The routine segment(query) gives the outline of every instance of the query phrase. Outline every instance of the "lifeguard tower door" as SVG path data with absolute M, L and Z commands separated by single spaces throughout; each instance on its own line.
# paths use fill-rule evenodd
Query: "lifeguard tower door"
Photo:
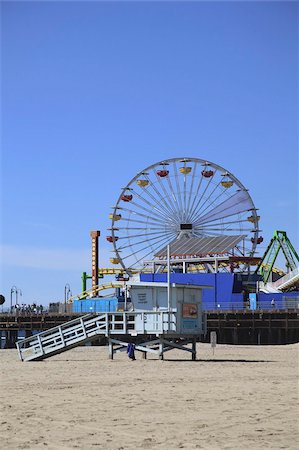
M 189 287 L 177 289 L 178 322 L 179 328 L 180 333 L 185 334 L 204 334 L 204 323 L 202 311 L 202 290 L 195 287 Z

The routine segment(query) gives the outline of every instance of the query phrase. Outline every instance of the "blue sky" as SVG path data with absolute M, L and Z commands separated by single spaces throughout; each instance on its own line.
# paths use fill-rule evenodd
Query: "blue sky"
M 275 229 L 285 229 L 298 251 L 299 247 L 298 224 L 298 3 L 291 2 L 7 2 L 1 2 L 2 35 L 2 101 L 1 186 L 2 194 L 1 242 L 2 264 L 1 292 L 9 299 L 11 285 L 15 285 L 23 290 L 23 301 L 45 303 L 63 299 L 65 283 L 70 283 L 73 293 L 81 291 L 81 271 L 90 271 L 90 229 L 101 229 L 102 266 L 109 256 L 109 245 L 105 240 L 108 216 L 120 193 L 120 189 L 142 169 L 162 159 L 189 156 L 210 160 L 232 172 L 248 189 L 261 216 L 260 228 L 264 237 L 263 252 Z

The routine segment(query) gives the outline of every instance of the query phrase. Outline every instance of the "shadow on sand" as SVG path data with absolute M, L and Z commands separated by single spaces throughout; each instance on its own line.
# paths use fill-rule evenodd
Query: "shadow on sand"
M 268 363 L 274 362 L 276 361 L 268 360 L 257 360 L 237 359 L 197 359 L 194 361 L 190 359 L 191 360 L 183 359 L 164 359 L 165 362 L 177 362 L 204 363 L 219 363 L 219 362 L 223 363 L 227 362 L 228 363 Z

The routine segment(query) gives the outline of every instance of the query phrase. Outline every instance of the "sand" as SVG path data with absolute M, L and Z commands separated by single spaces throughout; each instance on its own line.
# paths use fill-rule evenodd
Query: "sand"
M 0 447 L 4 449 L 103 449 L 107 450 L 148 449 L 253 449 L 277 448 L 299 449 L 298 424 L 298 360 L 299 344 L 284 346 L 240 346 L 218 345 L 213 356 L 210 344 L 198 344 L 198 361 L 191 362 L 189 353 L 174 350 L 166 354 L 168 360 L 160 361 L 154 357 L 144 361 L 138 352 L 136 361 L 129 360 L 125 353 L 118 354 L 113 361 L 109 360 L 106 347 L 80 347 L 40 362 L 21 363 L 16 350 L 0 350 L 1 370 L 1 424 Z

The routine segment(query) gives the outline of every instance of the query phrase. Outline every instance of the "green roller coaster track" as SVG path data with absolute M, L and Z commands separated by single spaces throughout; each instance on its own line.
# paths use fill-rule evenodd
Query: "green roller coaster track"
M 290 270 L 294 270 L 295 268 L 299 266 L 299 257 L 293 246 L 290 241 L 285 231 L 281 231 L 275 230 L 272 238 L 256 270 L 256 273 L 262 274 L 264 283 L 271 281 L 270 277 L 274 267 L 274 264 L 276 260 L 280 250 L 282 250 L 284 256 L 286 261 L 286 265 Z

